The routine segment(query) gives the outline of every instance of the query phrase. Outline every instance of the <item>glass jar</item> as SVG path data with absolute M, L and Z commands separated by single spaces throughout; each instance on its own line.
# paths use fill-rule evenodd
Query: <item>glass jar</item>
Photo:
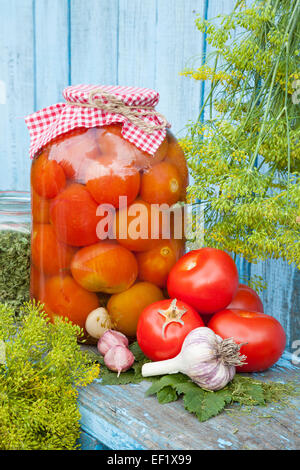
M 30 192 L 26 191 L 0 191 L 0 231 L 8 231 L 22 233 L 30 233 L 31 220 L 30 201 Z
M 29 300 L 30 255 L 30 237 L 31 223 L 30 196 L 30 192 L 14 191 L 0 191 L 0 295 L 0 302 L 8 304 L 17 312 L 23 302 Z
M 134 337 L 139 314 L 144 306 L 162 298 L 169 271 L 184 251 L 184 234 L 175 240 L 172 224 L 174 218 L 169 208 L 180 201 L 185 201 L 188 173 L 185 157 L 175 137 L 168 131 L 165 139 L 153 156 L 147 154 L 122 137 L 120 124 L 113 124 L 108 126 L 76 129 L 51 141 L 33 160 L 31 174 L 32 208 L 32 252 L 31 291 L 34 298 L 44 303 L 46 311 L 52 319 L 56 314 L 66 317 L 83 328 L 88 314 L 100 306 L 107 306 L 112 326 L 130 337 Z M 170 212 L 170 216 L 164 218 L 161 203 L 166 214 Z

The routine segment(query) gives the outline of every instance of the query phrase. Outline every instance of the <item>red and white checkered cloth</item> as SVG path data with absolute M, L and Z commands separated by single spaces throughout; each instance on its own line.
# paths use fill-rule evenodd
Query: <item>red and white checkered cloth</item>
M 153 131 L 151 134 L 144 133 L 141 129 L 134 125 L 124 116 L 120 114 L 110 113 L 94 108 L 74 105 L 73 107 L 70 103 L 79 103 L 85 104 L 89 102 L 89 96 L 92 91 L 100 88 L 106 92 L 111 94 L 122 100 L 126 105 L 133 106 L 150 106 L 155 107 L 159 100 L 159 94 L 155 91 L 151 89 L 120 86 L 77 85 L 65 88 L 63 92 L 63 96 L 69 103 L 61 103 L 50 106 L 26 117 L 25 121 L 29 130 L 31 142 L 30 143 L 30 156 L 32 159 L 40 149 L 55 138 L 74 129 L 82 127 L 89 128 L 107 125 L 114 123 L 122 123 L 122 136 L 141 150 L 153 155 L 156 151 L 166 136 L 166 129 Z M 148 115 L 141 118 L 145 121 L 152 122 L 157 125 L 163 124 L 159 116 Z M 99 99 L 102 94 L 96 94 L 94 98 Z

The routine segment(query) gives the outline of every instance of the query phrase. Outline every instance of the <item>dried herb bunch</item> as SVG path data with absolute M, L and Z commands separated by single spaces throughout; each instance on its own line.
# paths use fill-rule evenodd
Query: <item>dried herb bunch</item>
M 207 80 L 211 82 L 210 92 L 206 98 L 198 120 L 190 126 L 188 136 L 180 141 L 188 157 L 194 183 L 189 189 L 189 197 L 192 202 L 198 199 L 208 202 L 206 217 L 205 243 L 241 255 L 250 262 L 272 258 L 282 258 L 300 267 L 300 225 L 296 221 L 300 211 L 300 155 L 299 132 L 300 117 L 298 100 L 300 44 L 300 0 L 258 0 L 247 6 L 246 1 L 238 1 L 232 13 L 219 17 L 218 27 L 214 21 L 208 21 L 198 18 L 196 24 L 199 30 L 207 35 L 207 41 L 214 49 L 201 68 L 184 70 L 183 74 L 196 80 Z M 208 110 L 207 120 L 203 123 L 203 113 Z
M 13 309 L 4 304 L 0 304 L 0 450 L 59 450 L 64 449 L 71 450 L 77 448 L 77 441 L 80 434 L 80 416 L 77 400 L 79 387 L 87 385 L 99 375 L 99 365 L 92 362 L 77 343 L 77 336 L 82 334 L 80 328 L 61 318 L 57 318 L 54 324 L 50 323 L 40 304 L 30 303 L 25 303 L 16 325 Z
M 29 300 L 30 268 L 30 234 L 4 230 L 6 231 L 0 231 L 0 301 L 7 304 L 17 311 L 24 302 Z

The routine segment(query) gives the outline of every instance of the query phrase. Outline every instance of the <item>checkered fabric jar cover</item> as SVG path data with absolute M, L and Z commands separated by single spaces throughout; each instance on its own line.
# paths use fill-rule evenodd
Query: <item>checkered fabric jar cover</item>
M 67 102 L 52 105 L 26 117 L 25 121 L 30 132 L 30 157 L 32 158 L 47 144 L 55 138 L 77 128 L 89 128 L 117 123 L 122 123 L 122 136 L 141 150 L 151 155 L 155 153 L 166 136 L 166 127 L 171 127 L 167 122 L 165 126 L 160 114 L 156 114 L 154 108 L 159 100 L 159 94 L 153 89 L 118 86 L 78 85 L 64 88 L 63 95 Z M 101 97 L 101 91 L 117 97 L 129 109 L 134 107 L 139 119 L 147 123 L 163 128 L 154 130 L 150 133 L 144 131 L 123 114 L 100 109 L 93 105 L 92 96 L 95 103 L 103 98 L 103 103 L 107 103 L 107 99 Z M 146 111 L 150 109 L 154 110 L 151 114 Z

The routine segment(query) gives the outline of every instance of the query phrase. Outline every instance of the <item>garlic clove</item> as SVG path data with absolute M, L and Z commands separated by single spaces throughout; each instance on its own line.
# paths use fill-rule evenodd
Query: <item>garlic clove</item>
M 102 337 L 107 330 L 111 329 L 112 325 L 111 319 L 106 308 L 100 307 L 90 312 L 86 319 L 85 328 L 88 334 L 92 337 L 98 339 Z
M 114 330 L 108 329 L 99 340 L 97 346 L 98 350 L 103 357 L 106 353 L 107 353 L 109 349 L 115 346 L 120 345 L 126 347 L 128 347 L 129 342 L 126 336 L 120 332 Z
M 104 357 L 104 362 L 107 367 L 111 370 L 117 372 L 119 378 L 120 373 L 126 371 L 131 368 L 135 360 L 134 356 L 130 350 L 126 347 L 121 345 L 117 345 L 109 349 L 106 353 Z

